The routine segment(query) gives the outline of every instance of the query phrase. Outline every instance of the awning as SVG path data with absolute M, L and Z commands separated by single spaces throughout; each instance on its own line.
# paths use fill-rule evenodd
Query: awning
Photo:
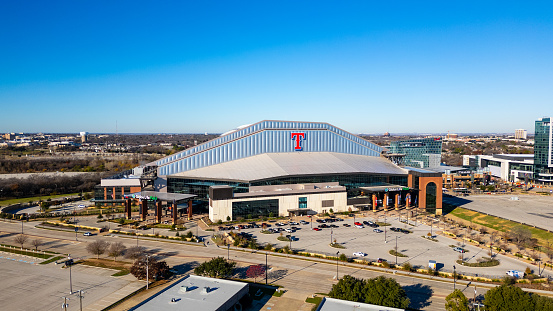
M 125 198 L 131 198 L 145 200 L 150 200 L 157 201 L 157 200 L 169 202 L 187 200 L 197 196 L 196 195 L 186 194 L 170 193 L 151 191 L 141 191 L 133 194 L 125 195 Z

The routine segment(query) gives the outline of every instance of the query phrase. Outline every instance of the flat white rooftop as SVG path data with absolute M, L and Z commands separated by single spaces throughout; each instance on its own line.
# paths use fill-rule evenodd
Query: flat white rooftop
M 231 308 L 241 298 L 248 293 L 248 284 L 234 281 L 198 276 L 194 275 L 190 275 L 169 287 L 156 295 L 130 310 L 143 311 L 171 311 L 175 310 L 216 311 L 225 311 Z
M 324 297 L 317 311 L 380 311 L 404 311 L 404 309 L 393 308 L 357 302 Z

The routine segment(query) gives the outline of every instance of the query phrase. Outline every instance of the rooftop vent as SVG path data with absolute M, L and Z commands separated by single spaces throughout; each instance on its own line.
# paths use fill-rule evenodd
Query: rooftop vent
M 209 287 L 204 287 L 202 293 L 204 294 L 208 294 L 211 290 L 211 288 Z

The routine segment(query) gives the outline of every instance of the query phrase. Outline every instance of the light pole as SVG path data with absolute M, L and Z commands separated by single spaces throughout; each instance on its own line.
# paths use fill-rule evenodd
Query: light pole
M 385 231 L 384 229 L 385 235 L 384 234 L 385 238 L 385 243 L 387 243 L 387 230 L 386 226 L 387 228 L 386 224 L 387 218 L 387 214 L 386 212 L 388 211 L 385 211 L 385 218 L 384 225 Z
M 136 229 L 135 232 L 137 246 L 138 248 L 138 242 L 139 244 L 138 239 L 138 233 Z
M 80 311 L 82 311 L 82 303 L 83 295 L 82 297 L 83 292 L 82 290 L 78 290 L 77 292 L 79 296 L 80 306 Z
M 146 276 L 147 280 L 146 289 L 149 289 L 149 255 L 146 255 Z
M 230 243 L 228 243 L 227 246 L 227 260 L 231 259 L 230 258 Z
M 398 238 L 396 234 L 395 241 L 396 239 L 395 252 L 395 264 L 397 267 L 397 257 L 398 253 L 397 242 L 397 238 Z
M 337 267 L 336 274 L 336 279 L 338 282 L 338 276 L 339 278 L 338 271 L 338 263 L 339 257 L 338 257 L 340 252 L 338 251 L 337 250 L 336 257 L 336 269 Z
M 69 300 L 69 298 L 65 297 L 61 297 L 64 299 L 64 303 L 62 305 L 62 309 L 66 311 L 67 311 L 68 305 L 67 300 Z
M 454 271 L 453 275 L 454 281 L 454 291 L 456 288 L 456 269 L 455 264 L 453 267 Z
M 266 265 L 265 269 L 266 275 L 266 286 L 268 283 L 268 252 L 266 252 Z
M 72 294 L 73 293 L 72 288 L 72 277 L 71 273 L 72 259 L 71 260 L 70 254 L 68 254 L 68 258 L 67 262 L 69 266 L 70 276 L 69 274 L 70 288 L 70 293 L 68 294 Z

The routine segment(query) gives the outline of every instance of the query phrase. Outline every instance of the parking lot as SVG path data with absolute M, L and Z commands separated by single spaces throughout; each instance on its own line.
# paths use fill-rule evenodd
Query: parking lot
M 410 220 L 409 224 L 402 222 L 396 217 L 386 217 L 386 221 L 390 226 L 381 226 L 376 228 L 365 225 L 355 227 L 353 218 L 347 217 L 342 220 L 325 224 L 337 226 L 333 228 L 323 228 L 318 231 L 311 229 L 323 224 L 305 217 L 299 217 L 291 219 L 298 225 L 287 224 L 291 221 L 281 221 L 286 224 L 280 228 L 298 227 L 291 234 L 285 231 L 277 233 L 261 233 L 262 228 L 233 229 L 234 232 L 242 232 L 249 233 L 256 238 L 259 244 L 270 243 L 277 247 L 291 246 L 296 251 L 306 251 L 335 256 L 337 252 L 345 254 L 349 257 L 374 261 L 381 257 L 391 263 L 396 263 L 396 257 L 389 254 L 389 251 L 394 249 L 397 242 L 397 251 L 409 257 L 397 257 L 398 264 L 402 264 L 407 261 L 413 264 L 427 268 L 429 260 L 436 260 L 441 271 L 453 272 L 453 266 L 456 265 L 457 271 L 484 276 L 502 277 L 509 270 L 524 270 L 527 265 L 514 259 L 503 256 L 498 256 L 501 262 L 500 266 L 483 268 L 469 267 L 462 267 L 455 263 L 461 253 L 454 250 L 452 246 L 457 247 L 457 241 L 450 238 L 438 235 L 435 242 L 421 237 L 431 231 L 430 226 Z M 472 245 L 467 245 L 464 247 L 468 252 L 463 255 L 471 262 L 475 262 L 479 258 L 488 256 L 487 251 Z M 355 218 L 355 222 L 363 223 L 363 221 L 369 222 L 384 221 L 383 215 L 370 213 L 364 216 Z M 295 237 L 293 242 L 280 241 L 276 238 L 289 235 Z M 329 245 L 335 241 L 345 248 L 334 248 Z M 367 257 L 353 256 L 357 252 L 367 253 Z M 279 228 L 273 221 L 269 229 Z M 437 227 L 433 227 L 433 235 L 440 231 Z M 396 231 L 389 230 L 393 227 L 399 229 Z M 301 224 L 302 219 L 305 223 Z M 374 232 L 378 230 L 383 232 Z M 412 233 L 404 233 L 408 231 Z

